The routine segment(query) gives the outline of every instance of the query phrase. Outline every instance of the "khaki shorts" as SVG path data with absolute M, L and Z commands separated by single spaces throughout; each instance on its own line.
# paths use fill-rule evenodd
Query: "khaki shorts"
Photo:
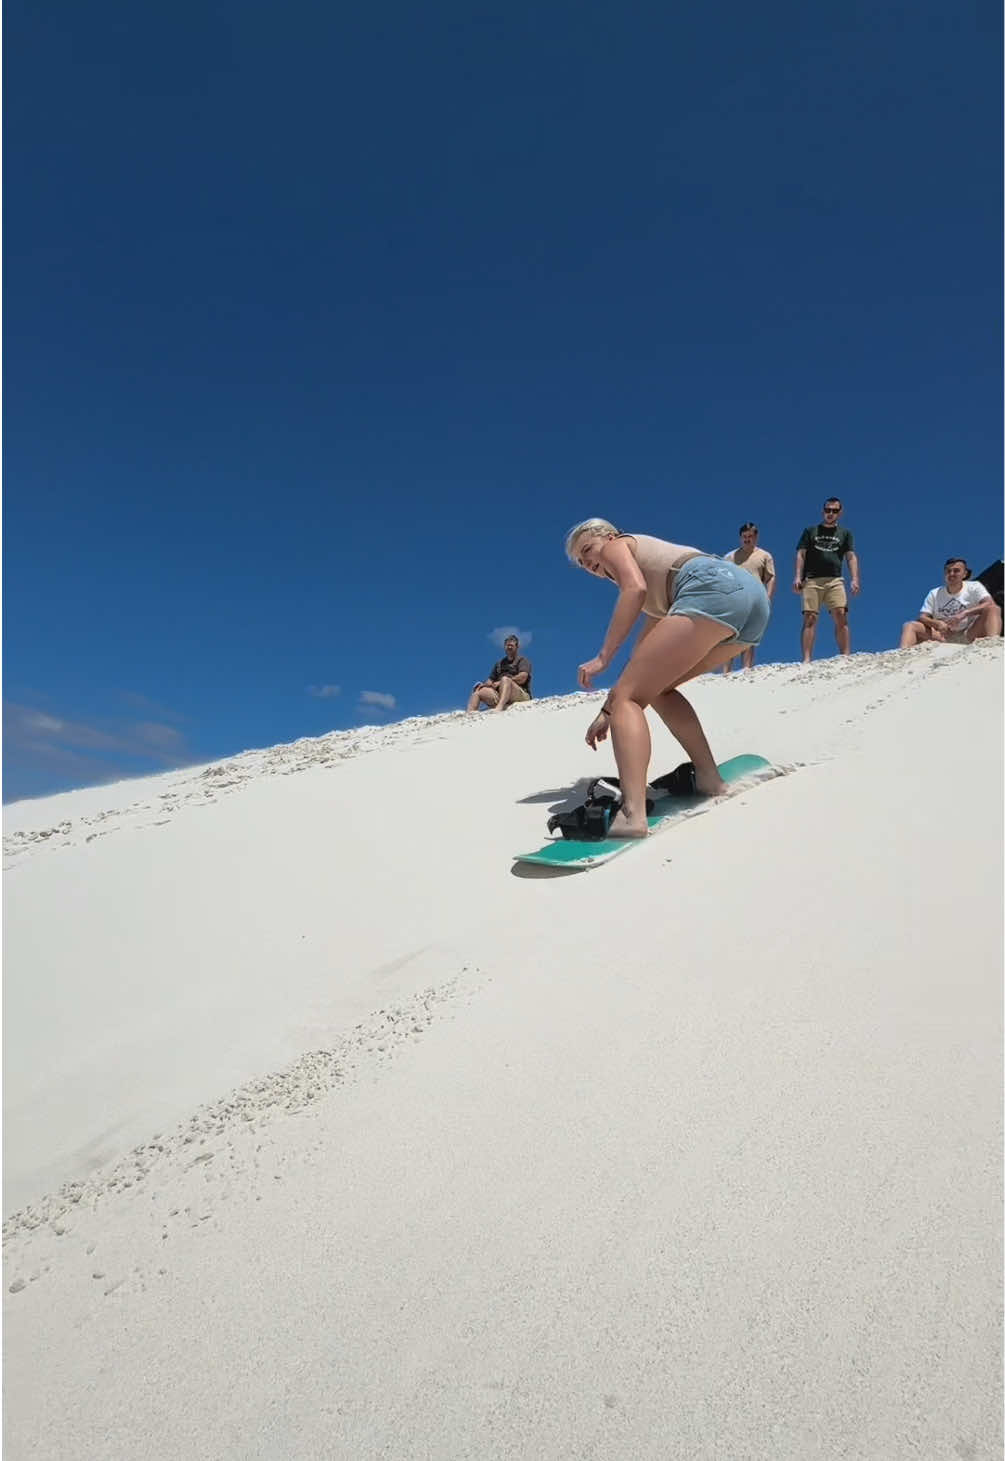
M 805 580 L 802 592 L 802 612 L 819 613 L 822 606 L 828 610 L 847 608 L 848 603 L 844 580 L 840 578 L 817 578 Z
M 530 696 L 524 687 L 513 682 L 510 698 L 510 703 L 513 704 L 529 700 Z M 494 686 L 491 688 L 498 688 Z

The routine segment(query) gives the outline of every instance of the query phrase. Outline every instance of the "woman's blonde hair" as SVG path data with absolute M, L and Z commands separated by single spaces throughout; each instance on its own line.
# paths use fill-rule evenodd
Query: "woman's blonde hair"
M 567 534 L 565 540 L 565 552 L 567 557 L 571 562 L 575 562 L 575 546 L 579 539 L 587 535 L 598 536 L 615 537 L 619 536 L 619 531 L 613 524 L 606 520 L 598 518 L 590 518 L 575 525 Z

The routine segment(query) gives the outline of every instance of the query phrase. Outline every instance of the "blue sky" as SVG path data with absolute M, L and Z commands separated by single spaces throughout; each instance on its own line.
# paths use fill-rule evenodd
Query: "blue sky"
M 746 518 L 756 519 L 786 585 L 760 659 L 796 658 L 800 607 L 789 589 L 796 539 L 829 493 L 841 495 L 860 555 L 864 590 L 852 613 L 854 649 L 890 647 L 953 551 L 980 568 L 1001 553 L 1000 11 L 990 0 L 676 5 L 389 3 L 373 6 L 69 3 L 6 9 L 5 799 L 38 794 L 360 724 L 455 707 L 496 656 L 491 631 L 512 625 L 530 634 L 537 694 L 573 692 L 576 666 L 599 648 L 613 595 L 563 561 L 564 529 L 588 514 L 723 553 Z M 829 625 L 821 625 L 818 653 L 834 652 Z

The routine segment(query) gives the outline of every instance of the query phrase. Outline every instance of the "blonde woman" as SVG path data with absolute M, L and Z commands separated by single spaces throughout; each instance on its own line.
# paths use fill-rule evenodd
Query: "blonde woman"
M 742 568 L 693 548 L 640 534 L 621 533 L 607 520 L 592 518 L 576 525 L 566 537 L 565 552 L 570 561 L 592 574 L 615 582 L 618 598 L 601 649 L 595 657 L 579 666 L 578 683 L 586 690 L 610 664 L 642 614 L 647 618 L 627 664 L 585 737 L 592 749 L 611 732 L 624 802 L 607 833 L 609 837 L 646 837 L 645 785 L 652 747 L 645 710 L 651 705 L 682 746 L 694 766 L 696 791 L 710 796 L 726 790 L 696 713 L 677 688 L 685 681 L 717 667 L 759 643 L 769 620 L 770 606 L 763 584 Z

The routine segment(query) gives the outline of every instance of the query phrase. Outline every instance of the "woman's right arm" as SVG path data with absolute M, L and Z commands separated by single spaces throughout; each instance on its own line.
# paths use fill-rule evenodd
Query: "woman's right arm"
M 626 539 L 610 539 L 601 552 L 601 562 L 618 586 L 619 594 L 599 656 L 608 666 L 627 638 L 641 612 L 647 593 L 645 578 Z

